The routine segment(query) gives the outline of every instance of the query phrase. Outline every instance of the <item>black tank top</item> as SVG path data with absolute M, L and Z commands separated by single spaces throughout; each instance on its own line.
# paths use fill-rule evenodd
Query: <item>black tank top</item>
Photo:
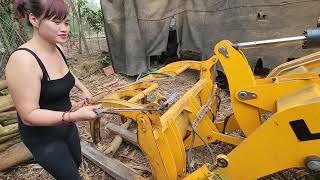
M 69 69 L 67 74 L 63 77 L 59 79 L 51 80 L 45 67 L 40 59 L 32 50 L 25 48 L 19 48 L 16 50 L 24 50 L 28 52 L 34 56 L 38 63 L 42 71 L 43 75 L 41 82 L 41 87 L 39 103 L 40 108 L 43 109 L 58 111 L 69 111 L 72 107 L 70 99 L 70 92 L 72 88 L 73 88 L 75 84 L 75 80 Z M 49 134 L 48 128 L 53 127 L 57 128 L 61 126 L 61 125 L 46 127 L 34 126 L 30 126 L 23 124 L 18 113 L 19 129 L 21 136 L 27 136 L 31 134 L 43 132 L 44 133 L 47 131 Z M 66 59 L 63 53 L 60 48 L 56 46 L 63 58 L 67 65 Z

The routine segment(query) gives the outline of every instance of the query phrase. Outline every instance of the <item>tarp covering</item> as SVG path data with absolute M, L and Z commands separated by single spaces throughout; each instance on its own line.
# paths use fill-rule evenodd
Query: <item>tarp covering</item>
M 227 39 L 233 42 L 242 42 L 296 36 L 301 36 L 303 31 L 308 28 L 314 28 L 320 15 L 320 0 L 289 0 L 285 1 L 273 0 L 101 0 L 101 6 L 104 14 L 106 34 L 113 65 L 116 72 L 131 75 L 135 75 L 140 73 L 146 71 L 149 66 L 149 57 L 155 55 L 159 55 L 166 50 L 168 38 L 170 23 L 173 17 L 175 18 L 179 46 L 179 50 L 188 50 L 201 53 L 203 61 L 213 55 L 213 48 L 216 43 L 223 39 Z M 290 58 L 296 58 L 315 50 L 304 50 L 300 47 L 276 47 L 278 48 L 258 49 L 246 51 L 245 53 L 252 66 L 260 57 L 267 66 L 272 68 Z

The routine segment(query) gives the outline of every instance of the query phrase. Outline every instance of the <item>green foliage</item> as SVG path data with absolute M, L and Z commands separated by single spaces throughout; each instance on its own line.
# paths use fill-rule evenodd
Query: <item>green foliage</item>
M 109 57 L 105 56 L 103 56 L 99 61 L 102 67 L 106 67 L 110 65 L 110 61 Z
M 93 10 L 87 7 L 85 8 L 84 9 L 84 14 L 86 18 L 87 22 L 92 30 L 96 32 L 101 32 L 103 29 L 103 16 L 101 8 L 96 11 Z
M 84 27 L 89 28 L 86 30 L 91 30 L 97 33 L 101 32 L 103 29 L 103 17 L 101 8 L 92 8 L 93 5 L 91 4 L 86 0 L 76 0 L 74 3 L 76 4 L 77 10 L 78 13 L 81 14 L 81 18 L 85 20 L 86 21 L 82 21 Z M 73 36 L 77 36 L 78 34 L 78 26 L 76 22 L 75 24 L 75 18 L 70 8 L 69 16 L 71 21 L 70 27 L 70 31 Z M 72 0 L 65 1 L 70 4 L 71 3 L 70 1 Z M 80 13 L 79 11 L 80 9 Z

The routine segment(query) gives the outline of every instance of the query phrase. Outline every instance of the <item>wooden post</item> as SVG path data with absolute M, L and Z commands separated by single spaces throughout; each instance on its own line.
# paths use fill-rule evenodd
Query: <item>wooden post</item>
M 81 144 L 82 154 L 87 158 L 106 172 L 111 176 L 116 179 L 119 180 L 127 180 L 146 179 L 141 176 L 137 174 L 131 169 L 126 166 L 122 163 L 112 158 L 107 157 L 106 155 L 100 152 L 95 148 L 91 145 L 87 143 L 81 142 Z

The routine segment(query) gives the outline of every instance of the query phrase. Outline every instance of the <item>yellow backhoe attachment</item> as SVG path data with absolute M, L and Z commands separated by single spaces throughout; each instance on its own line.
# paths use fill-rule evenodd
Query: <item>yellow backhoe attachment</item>
M 160 97 L 153 102 L 146 102 L 145 98 L 158 88 L 158 83 L 148 80 L 162 78 L 162 74 L 150 75 L 135 83 L 127 86 L 100 101 L 106 113 L 113 113 L 132 120 L 138 124 L 138 140 L 139 146 L 149 160 L 154 179 L 164 180 L 185 179 L 256 179 L 288 168 L 305 167 L 315 171 L 320 171 L 320 127 L 319 123 L 320 111 L 320 84 L 319 73 L 320 53 L 315 53 L 276 67 L 266 78 L 256 79 L 241 49 L 241 44 L 235 45 L 226 40 L 218 43 L 214 49 L 215 56 L 205 61 L 180 61 L 168 65 L 158 71 L 164 73 L 176 76 L 188 69 L 192 69 L 199 72 L 200 77 L 196 84 L 172 105 L 163 106 L 164 98 Z M 229 154 L 208 157 L 209 163 L 192 172 L 188 172 L 188 148 L 207 145 L 217 141 L 237 145 Z M 218 61 L 221 63 L 229 83 L 231 103 L 233 112 L 232 116 L 224 121 L 216 118 L 218 110 L 219 98 L 219 90 L 214 82 L 214 66 Z M 90 123 L 92 136 L 95 143 L 100 141 L 99 120 Z M 238 129 L 244 133 L 243 137 L 233 136 L 225 132 L 231 132 Z M 265 121 L 260 117 L 267 112 L 273 115 Z M 304 39 L 299 37 L 299 41 Z

